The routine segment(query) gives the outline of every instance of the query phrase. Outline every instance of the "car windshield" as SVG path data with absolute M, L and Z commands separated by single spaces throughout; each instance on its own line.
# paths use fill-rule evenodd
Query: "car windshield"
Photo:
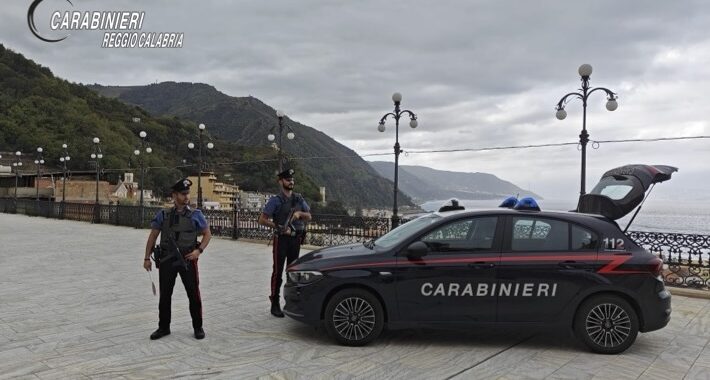
M 418 232 L 423 228 L 441 219 L 441 216 L 434 214 L 428 214 L 401 225 L 376 240 L 375 243 L 376 247 L 389 248 L 394 246 Z

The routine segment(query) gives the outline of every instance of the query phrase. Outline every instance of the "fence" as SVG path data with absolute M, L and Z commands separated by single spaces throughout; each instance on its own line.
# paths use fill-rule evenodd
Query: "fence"
M 663 276 L 666 283 L 675 286 L 705 289 L 710 289 L 710 235 L 702 235 L 632 231 L 627 235 L 638 244 L 662 259 L 668 268 L 664 270 Z M 17 213 L 36 216 L 145 228 L 160 208 L 154 207 L 144 207 L 142 218 L 140 206 L 118 205 L 101 205 L 28 200 L 26 199 L 0 198 L 0 213 Z M 381 218 L 315 214 L 308 226 L 305 243 L 316 246 L 329 246 L 360 242 L 381 236 L 390 230 L 390 218 Z M 259 212 L 240 210 L 231 211 L 213 210 L 205 210 L 204 213 L 210 224 L 213 235 L 226 237 L 262 240 L 270 240 L 271 230 L 257 224 Z

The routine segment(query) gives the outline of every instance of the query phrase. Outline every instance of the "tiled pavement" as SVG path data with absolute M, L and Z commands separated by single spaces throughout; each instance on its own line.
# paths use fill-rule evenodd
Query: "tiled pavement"
M 270 268 L 270 252 L 268 246 L 215 238 L 199 263 L 207 339 L 199 342 L 192 337 L 186 297 L 179 281 L 173 297 L 173 334 L 155 342 L 147 338 L 157 325 L 157 299 L 151 294 L 149 276 L 141 267 L 147 230 L 0 214 L 0 378 L 52 379 L 57 378 L 257 378 L 400 378 L 404 379 L 535 378 L 614 379 L 641 378 L 710 378 L 710 300 L 673 296 L 673 318 L 667 329 L 640 335 L 635 344 L 623 355 L 607 356 L 589 353 L 564 332 L 478 329 L 469 331 L 404 330 L 385 333 L 383 337 L 367 347 L 351 348 L 335 345 L 324 333 L 289 319 L 275 319 L 268 314 L 267 298 Z

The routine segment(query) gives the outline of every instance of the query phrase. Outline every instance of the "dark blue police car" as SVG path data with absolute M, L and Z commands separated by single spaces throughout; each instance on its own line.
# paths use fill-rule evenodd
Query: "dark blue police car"
M 288 268 L 284 313 L 293 318 L 314 325 L 325 324 L 326 332 L 343 345 L 364 345 L 376 338 L 386 325 L 392 329 L 425 325 L 436 326 L 535 324 L 558 324 L 572 328 L 576 336 L 594 352 L 619 354 L 631 345 L 639 333 L 663 328 L 670 321 L 671 297 L 661 278 L 662 261 L 630 240 L 615 221 L 641 204 L 649 187 L 668 179 L 677 168 L 665 166 L 629 165 L 606 172 L 594 190 L 580 198 L 577 210 L 573 212 L 541 212 L 534 200 L 526 199 L 508 204 L 511 208 L 472 211 L 460 210 L 432 213 L 405 223 L 376 240 L 364 243 L 320 249 L 301 257 Z

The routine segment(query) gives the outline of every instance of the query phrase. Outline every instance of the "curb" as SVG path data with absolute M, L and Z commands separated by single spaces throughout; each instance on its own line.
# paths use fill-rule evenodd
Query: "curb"
M 673 295 L 688 297 L 695 298 L 706 299 L 710 299 L 710 291 L 708 290 L 693 289 L 668 286 L 665 288 Z

